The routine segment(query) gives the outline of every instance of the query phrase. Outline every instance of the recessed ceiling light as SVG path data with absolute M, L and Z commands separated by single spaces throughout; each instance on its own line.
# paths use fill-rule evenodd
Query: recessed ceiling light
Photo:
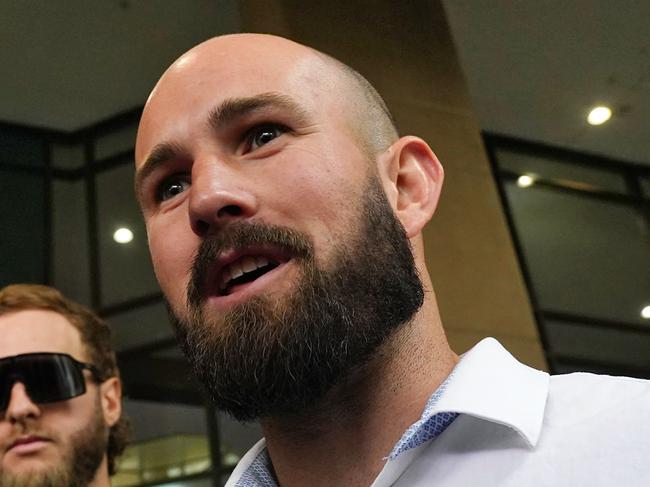
M 610 108 L 605 106 L 597 106 L 590 111 L 587 118 L 588 123 L 592 125 L 600 125 L 608 121 L 611 117 L 612 113 Z
M 517 185 L 521 188 L 525 188 L 529 187 L 533 185 L 535 181 L 535 179 L 532 175 L 524 174 L 526 175 L 521 175 L 517 180 Z
M 646 305 L 641 311 L 641 317 L 645 319 L 650 319 L 650 305 Z
M 116 230 L 113 235 L 114 240 L 118 243 L 123 244 L 128 243 L 132 241 L 134 236 L 132 231 L 127 228 L 123 227 Z

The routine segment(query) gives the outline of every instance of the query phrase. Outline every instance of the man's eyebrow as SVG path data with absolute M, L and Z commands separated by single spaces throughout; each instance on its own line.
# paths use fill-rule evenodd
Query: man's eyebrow
M 243 117 L 268 108 L 279 108 L 291 112 L 296 123 L 302 125 L 308 124 L 310 119 L 309 113 L 289 96 L 275 92 L 268 92 L 248 97 L 238 97 L 225 99 L 210 111 L 208 117 L 208 124 L 215 130 L 219 130 Z M 136 173 L 134 186 L 136 197 L 140 198 L 143 184 L 149 175 L 158 167 L 177 156 L 181 151 L 177 144 L 164 142 L 155 146 Z
M 140 199 L 143 184 L 147 177 L 160 166 L 166 162 L 177 157 L 181 150 L 175 143 L 162 143 L 157 145 L 156 145 L 147 157 L 142 165 L 136 172 L 134 185 L 136 198 Z
M 291 112 L 298 124 L 307 124 L 310 118 L 308 112 L 289 96 L 275 92 L 269 92 L 247 97 L 228 98 L 211 110 L 208 120 L 209 124 L 214 130 L 218 130 L 231 123 L 250 114 L 269 108 L 280 108 Z

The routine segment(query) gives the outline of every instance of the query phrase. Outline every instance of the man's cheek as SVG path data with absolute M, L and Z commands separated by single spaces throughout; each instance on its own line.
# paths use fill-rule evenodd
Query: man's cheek
M 184 289 L 188 282 L 193 253 L 191 249 L 186 249 L 171 237 L 163 242 L 158 241 L 150 244 L 151 254 L 154 271 L 163 291 L 170 299 L 179 293 L 179 289 Z

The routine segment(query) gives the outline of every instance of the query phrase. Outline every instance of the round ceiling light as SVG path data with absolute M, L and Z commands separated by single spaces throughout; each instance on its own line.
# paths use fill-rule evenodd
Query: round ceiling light
M 590 111 L 587 118 L 588 123 L 592 125 L 600 125 L 606 122 L 611 118 L 612 112 L 610 108 L 605 106 L 597 106 Z
M 517 186 L 521 188 L 525 188 L 529 187 L 533 185 L 535 181 L 535 178 L 531 175 L 525 174 L 518 177 L 517 182 Z
M 641 311 L 641 317 L 645 319 L 650 319 L 650 305 L 646 305 Z
M 132 241 L 134 236 L 132 231 L 126 227 L 122 227 L 117 229 L 113 234 L 113 238 L 117 243 L 124 244 L 128 243 Z

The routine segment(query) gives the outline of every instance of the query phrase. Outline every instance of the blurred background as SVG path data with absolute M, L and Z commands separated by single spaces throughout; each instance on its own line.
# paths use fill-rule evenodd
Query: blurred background
M 643 1 L 545 1 L 415 0 L 409 1 L 185 0 L 64 0 L 53 2 L 0 0 L 0 228 L 0 286 L 18 282 L 47 283 L 100 312 L 113 328 L 127 395 L 126 409 L 134 424 L 135 440 L 122 460 L 114 486 L 221 486 L 241 455 L 261 436 L 257 424 L 239 425 L 211 408 L 190 376 L 172 337 L 164 303 L 151 269 L 145 230 L 132 191 L 134 137 L 141 108 L 155 82 L 170 63 L 196 43 L 218 34 L 249 31 L 276 33 L 316 47 L 356 67 L 376 85 L 395 114 L 401 132 L 418 134 L 429 142 L 446 168 L 446 184 L 439 210 L 425 233 L 428 259 L 451 344 L 461 354 L 486 335 L 495 336 L 523 362 L 560 374 L 577 370 L 650 378 L 650 35 L 650 3 Z

